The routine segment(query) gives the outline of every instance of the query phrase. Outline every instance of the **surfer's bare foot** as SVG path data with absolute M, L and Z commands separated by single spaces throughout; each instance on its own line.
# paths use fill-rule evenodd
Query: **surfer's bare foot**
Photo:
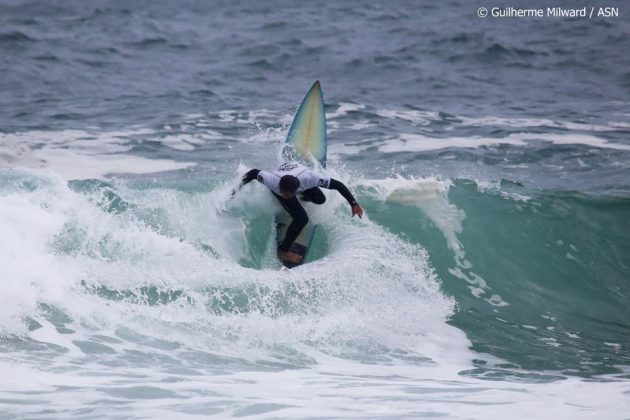
M 288 262 L 294 263 L 298 263 L 302 261 L 302 256 L 292 251 L 289 251 L 285 252 L 279 251 L 278 254 L 280 258 Z

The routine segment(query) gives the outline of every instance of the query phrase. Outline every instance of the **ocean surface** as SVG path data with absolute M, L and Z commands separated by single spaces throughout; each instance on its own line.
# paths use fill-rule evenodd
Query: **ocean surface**
M 270 418 L 630 419 L 630 4 L 561 2 L 565 7 L 618 6 L 619 17 L 567 18 L 478 18 L 476 9 L 519 5 L 504 2 L 316 1 L 312 2 L 1 0 L 0 9 L 0 418 L 122 419 L 235 417 Z M 250 168 L 270 169 L 278 164 L 289 125 L 304 94 L 316 79 L 322 83 L 328 120 L 329 160 L 325 173 L 347 184 L 367 212 L 363 219 L 352 218 L 346 201 L 332 190 L 325 206 L 304 205 L 319 229 L 306 264 L 292 270 L 282 269 L 275 257 L 274 215 L 280 208 L 263 185 L 252 183 L 228 199 L 240 176 Z M 533 0 L 527 7 L 560 6 Z

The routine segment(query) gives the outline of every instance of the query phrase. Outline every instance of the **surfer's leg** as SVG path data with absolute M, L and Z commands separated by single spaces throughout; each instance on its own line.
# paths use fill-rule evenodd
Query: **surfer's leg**
M 283 207 L 289 214 L 292 218 L 292 221 L 288 228 L 284 239 L 278 248 L 280 251 L 285 252 L 289 251 L 290 247 L 298 236 L 309 220 L 307 213 L 299 202 L 296 196 L 286 199 L 274 193 L 276 197 L 280 202 Z
M 304 191 L 301 198 L 305 201 L 309 201 L 315 204 L 321 205 L 327 200 L 324 194 L 319 187 L 314 187 Z

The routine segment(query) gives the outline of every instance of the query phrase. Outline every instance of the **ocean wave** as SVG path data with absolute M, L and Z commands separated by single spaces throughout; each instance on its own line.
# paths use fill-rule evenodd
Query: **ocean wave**
M 456 296 L 459 308 L 452 322 L 467 332 L 476 350 L 494 354 L 513 363 L 515 368 L 537 369 L 541 366 L 567 374 L 589 375 L 621 372 L 616 365 L 627 365 L 628 354 L 617 350 L 628 346 L 624 333 L 630 326 L 630 319 L 625 308 L 630 300 L 630 291 L 624 281 L 629 266 L 626 234 L 623 227 L 630 212 L 630 197 L 555 191 L 532 191 L 516 183 L 505 181 L 490 184 L 467 180 L 456 180 L 445 190 L 443 184 L 421 179 L 391 179 L 383 209 L 371 214 L 375 222 L 426 247 L 447 292 Z M 617 343 L 610 347 L 605 342 Z
M 8 44 L 21 43 L 32 43 L 37 42 L 37 39 L 22 32 L 18 31 L 12 31 L 10 32 L 6 32 L 0 33 L 0 43 Z
M 43 304 L 61 311 L 69 318 L 63 328 L 80 329 L 73 319 L 114 327 L 121 322 L 117 311 L 134 314 L 147 322 L 167 310 L 177 326 L 192 333 L 198 324 L 214 325 L 204 336 L 214 340 L 235 339 L 248 346 L 274 342 L 305 343 L 341 353 L 365 346 L 395 351 L 418 345 L 429 329 L 442 329 L 446 320 L 467 333 L 475 350 L 509 361 L 513 368 L 476 364 L 472 375 L 513 374 L 520 369 L 556 371 L 558 376 L 614 374 L 629 359 L 619 349 L 627 346 L 623 333 L 630 325 L 624 311 L 630 298 L 624 279 L 630 264 L 623 226 L 630 212 L 630 198 L 566 192 L 539 192 L 507 180 L 493 183 L 465 180 L 415 179 L 399 177 L 351 182 L 370 219 L 365 222 L 348 223 L 344 201 L 333 195 L 330 209 L 310 209 L 312 219 L 321 226 L 308 263 L 293 271 L 280 270 L 273 253 L 271 224 L 275 207 L 266 192 L 252 185 L 250 193 L 221 206 L 229 194 L 229 184 L 218 184 L 209 191 L 192 194 L 163 188 L 138 190 L 123 183 L 86 180 L 66 184 L 58 178 L 31 172 L 2 172 L 3 233 L 13 248 L 3 250 L 5 287 L 15 288 L 14 305 L 4 305 L 2 325 L 6 333 L 21 334 L 34 329 Z M 26 259 L 41 262 L 43 270 L 19 269 Z M 91 309 L 74 307 L 75 299 L 90 301 Z M 109 317 L 102 313 L 103 306 L 114 312 Z M 11 238 L 23 236 L 18 248 Z M 437 357 L 413 347 L 425 357 Z M 26 277 L 32 282 L 17 286 Z

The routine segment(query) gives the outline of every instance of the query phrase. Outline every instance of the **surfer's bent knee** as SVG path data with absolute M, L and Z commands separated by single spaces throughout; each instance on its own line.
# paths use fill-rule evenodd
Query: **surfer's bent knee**
M 303 199 L 305 199 L 305 201 L 309 201 L 315 204 L 320 205 L 325 203 L 326 199 L 326 197 L 322 191 L 318 187 L 314 187 L 305 191 L 303 194 Z
M 314 204 L 321 205 L 325 203 L 326 199 L 325 195 L 322 192 L 321 195 L 314 197 L 312 201 Z

